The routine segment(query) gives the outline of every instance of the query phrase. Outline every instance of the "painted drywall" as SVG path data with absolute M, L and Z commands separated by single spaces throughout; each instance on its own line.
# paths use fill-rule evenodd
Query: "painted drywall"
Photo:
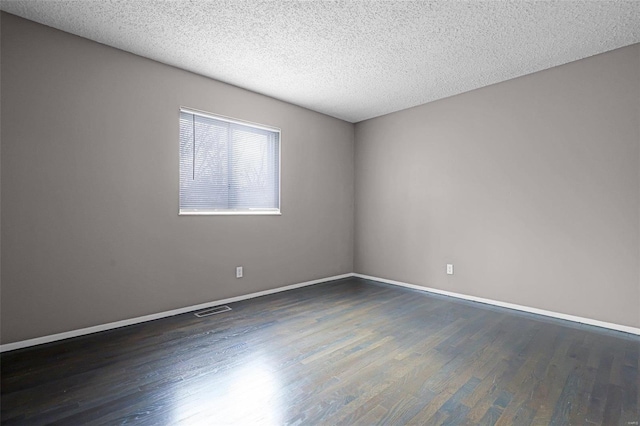
M 356 124 L 356 165 L 355 272 L 443 290 L 629 326 L 640 327 L 640 44 L 631 46 L 400 112 Z M 454 275 L 445 275 L 445 264 L 454 263 Z
M 6 14 L 2 13 L 1 61 L 2 163 L 2 295 L 1 316 L 3 344 L 155 313 L 353 271 L 354 129 L 352 124 L 212 80 Z M 180 105 L 277 127 L 282 129 L 281 156 L 281 216 L 178 216 L 178 122 Z M 244 265 L 244 279 L 235 279 L 235 265 Z

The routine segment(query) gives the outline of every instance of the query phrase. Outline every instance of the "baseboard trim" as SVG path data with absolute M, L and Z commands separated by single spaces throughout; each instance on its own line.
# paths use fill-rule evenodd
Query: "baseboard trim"
M 599 327 L 633 334 L 640 335 L 640 328 L 633 327 L 586 318 L 551 311 L 489 299 L 441 290 L 398 281 L 377 277 L 356 273 L 352 274 L 352 276 L 360 278 L 389 284 L 417 290 L 432 293 L 443 295 L 466 300 L 507 308 L 530 313 L 556 318 Z
M 345 278 L 354 277 L 375 281 L 425 292 L 448 296 L 460 299 L 477 302 L 570 321 L 628 333 L 640 336 L 640 328 L 633 327 L 586 318 L 520 305 L 446 291 L 423 286 L 357 273 L 348 273 L 315 280 L 308 281 L 272 289 L 186 307 L 90 327 L 70 331 L 6 344 L 0 346 L 0 353 L 95 333 L 181 314 L 193 311 L 281 292 Z
M 209 302 L 167 311 L 104 324 L 36 338 L 0 345 L 0 353 L 4 352 L 38 345 L 99 332 L 159 319 L 215 306 L 263 296 L 312 285 L 340 279 L 352 277 L 352 273 L 338 275 L 299 283 L 253 293 Z

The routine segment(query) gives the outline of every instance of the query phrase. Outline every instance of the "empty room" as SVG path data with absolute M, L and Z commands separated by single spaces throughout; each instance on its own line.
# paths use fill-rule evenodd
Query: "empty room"
M 640 1 L 409 1 L 1 0 L 0 5 L 0 424 L 5 425 L 377 425 L 639 425 L 640 413 Z

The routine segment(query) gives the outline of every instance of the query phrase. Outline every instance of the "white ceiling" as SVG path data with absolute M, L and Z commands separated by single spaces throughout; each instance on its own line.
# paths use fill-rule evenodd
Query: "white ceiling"
M 635 43 L 640 42 L 640 2 L 636 1 L 238 1 L 175 0 L 171 1 L 125 0 L 70 1 L 42 0 L 15 1 L 2 0 L 0 8 L 10 13 L 108 45 L 352 122 L 356 122 L 495 83 Z

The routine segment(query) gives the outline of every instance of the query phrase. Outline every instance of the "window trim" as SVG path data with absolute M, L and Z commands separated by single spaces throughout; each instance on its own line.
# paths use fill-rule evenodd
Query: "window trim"
M 278 216 L 282 215 L 281 208 L 281 198 L 282 176 L 281 170 L 282 166 L 281 157 L 282 159 L 282 133 L 281 128 L 234 118 L 218 114 L 211 113 L 188 107 L 179 107 L 179 114 L 183 112 L 199 116 L 247 126 L 272 132 L 278 133 L 278 209 L 272 209 L 255 208 L 245 209 L 184 209 L 180 208 L 180 195 L 178 192 L 178 216 L 239 216 L 251 215 L 266 216 Z

